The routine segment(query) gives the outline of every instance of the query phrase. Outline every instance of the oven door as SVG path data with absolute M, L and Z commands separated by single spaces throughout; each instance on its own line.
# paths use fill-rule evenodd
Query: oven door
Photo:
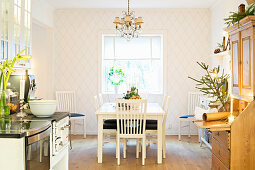
M 51 127 L 48 127 L 48 128 L 34 135 L 27 137 L 26 138 L 26 170 L 49 170 L 50 168 L 50 143 Z

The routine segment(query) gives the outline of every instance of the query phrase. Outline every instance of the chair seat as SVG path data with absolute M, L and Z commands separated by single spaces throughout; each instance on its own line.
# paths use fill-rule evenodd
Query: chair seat
M 187 115 L 183 116 L 178 117 L 180 118 L 184 118 L 195 117 L 195 115 Z
M 79 113 L 75 114 L 77 113 L 73 113 L 72 112 L 71 117 L 79 117 L 86 116 L 83 114 L 77 114 Z
M 152 123 L 154 124 L 146 124 L 146 130 L 157 130 L 157 123 Z
M 115 123 L 116 125 L 117 121 L 116 119 L 107 119 L 103 121 L 105 122 L 103 123 Z
M 104 123 L 103 125 L 103 129 L 117 129 L 117 124 L 115 123 Z
M 157 120 L 146 120 L 146 124 L 157 124 Z

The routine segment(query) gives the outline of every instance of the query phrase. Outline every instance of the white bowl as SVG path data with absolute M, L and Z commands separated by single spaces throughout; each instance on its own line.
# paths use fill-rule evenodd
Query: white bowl
M 37 117 L 49 117 L 53 114 L 55 113 L 56 109 L 56 100 L 31 100 L 33 101 L 29 101 L 30 109 L 32 113 L 33 114 Z

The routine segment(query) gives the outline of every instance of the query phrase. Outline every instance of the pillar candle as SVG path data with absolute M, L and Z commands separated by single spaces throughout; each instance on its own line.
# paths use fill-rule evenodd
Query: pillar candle
M 231 104 L 230 108 L 231 116 L 233 113 L 233 106 L 234 100 L 235 99 L 231 98 Z
M 25 83 L 24 76 L 21 76 L 20 83 L 20 99 L 24 99 L 25 85 Z

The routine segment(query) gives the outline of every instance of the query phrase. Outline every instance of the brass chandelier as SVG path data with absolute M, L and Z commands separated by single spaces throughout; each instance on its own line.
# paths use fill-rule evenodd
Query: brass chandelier
M 127 38 L 125 39 L 130 40 L 133 38 L 138 38 L 138 37 L 141 32 L 141 26 L 144 22 L 143 23 L 143 18 L 141 17 L 136 18 L 135 16 L 135 12 L 134 11 L 130 11 L 129 4 L 129 0 L 128 1 L 128 11 L 122 11 L 122 17 L 115 17 L 115 19 L 113 23 L 116 25 L 116 32 L 122 37 Z

